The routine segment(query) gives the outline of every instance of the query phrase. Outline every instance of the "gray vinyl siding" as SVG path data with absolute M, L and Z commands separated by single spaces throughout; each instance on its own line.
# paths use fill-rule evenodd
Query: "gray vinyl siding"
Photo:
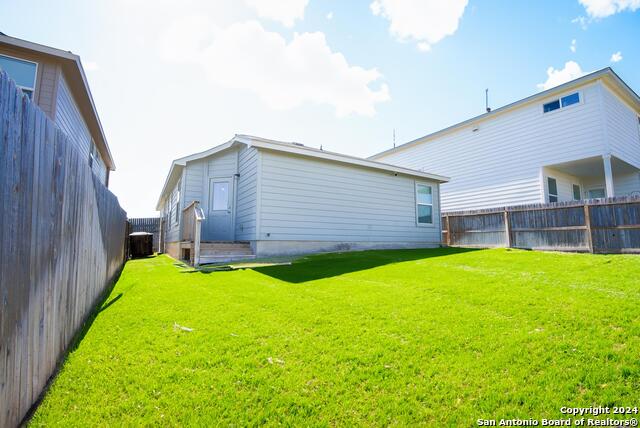
M 217 154 L 209 158 L 207 163 L 208 175 L 209 178 L 220 177 L 231 177 L 237 173 L 238 165 L 238 159 L 237 150 L 229 150 Z
M 184 198 L 181 200 L 177 199 L 185 193 L 184 190 L 184 171 L 183 174 L 182 179 L 175 184 L 168 195 L 167 199 L 163 203 L 162 216 L 165 220 L 166 229 L 165 242 L 175 242 L 180 240 L 180 221 L 182 221 L 182 211 L 186 205 L 184 203 Z M 175 212 L 174 205 L 179 201 L 180 203 L 178 214 L 178 224 L 175 220 Z
M 597 84 L 589 84 L 578 89 L 582 103 L 548 113 L 543 113 L 543 104 L 577 90 L 573 90 L 535 102 L 429 140 L 399 149 L 377 158 L 376 160 L 414 169 L 423 170 L 451 177 L 450 182 L 442 185 L 442 210 L 454 210 L 475 209 L 544 202 L 545 194 L 541 181 L 542 166 L 603 155 L 605 148 L 603 137 L 603 121 L 601 113 L 600 91 Z
M 237 193 L 235 234 L 236 240 L 245 241 L 256 240 L 256 221 L 257 199 L 257 178 L 258 150 L 251 147 L 244 147 L 238 154 L 239 175 Z
M 202 202 L 204 189 L 203 186 L 205 177 L 205 173 L 207 165 L 206 160 L 199 160 L 188 162 L 186 166 L 184 176 L 185 186 L 183 207 L 187 206 L 194 201 Z
M 259 195 L 260 200 L 258 240 L 278 240 L 360 242 L 391 242 L 440 243 L 440 219 L 438 205 L 438 187 L 436 183 L 424 182 L 432 185 L 434 196 L 434 225 L 427 227 L 416 225 L 415 185 L 414 178 L 316 159 L 265 151 L 261 151 Z
M 238 170 L 238 150 L 233 149 L 221 152 L 202 160 L 204 162 L 205 174 L 202 189 L 202 207 L 207 218 L 209 213 L 209 180 L 212 178 L 223 178 L 234 177 Z M 208 228 L 205 224 L 204 229 Z
M 93 143 L 89 130 L 84 120 L 62 73 L 59 73 L 57 92 L 56 90 L 56 105 L 55 109 L 56 113 L 55 121 L 59 128 L 66 133 L 84 158 L 89 162 L 90 148 Z M 100 179 L 102 183 L 106 183 L 106 166 L 100 156 L 100 153 L 96 151 L 95 155 L 97 159 L 92 165 L 92 170 Z
M 640 169 L 640 125 L 638 121 L 640 113 L 633 110 L 629 105 L 625 103 L 605 86 L 603 86 L 603 96 L 604 112 L 606 120 L 606 138 L 608 138 L 611 154 Z

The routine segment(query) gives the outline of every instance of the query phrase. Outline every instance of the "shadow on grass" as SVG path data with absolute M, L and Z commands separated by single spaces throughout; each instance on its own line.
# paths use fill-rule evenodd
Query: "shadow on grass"
M 121 298 L 123 295 L 123 293 L 119 293 L 118 295 L 113 298 L 107 303 L 102 306 L 99 310 L 98 313 L 102 312 L 108 308 Z
M 467 248 L 437 248 L 433 249 L 391 250 L 375 250 L 313 255 L 296 260 L 292 264 L 252 268 L 255 271 L 289 283 L 300 283 L 333 277 L 357 271 L 365 270 L 389 264 L 422 259 L 454 255 L 479 250 Z

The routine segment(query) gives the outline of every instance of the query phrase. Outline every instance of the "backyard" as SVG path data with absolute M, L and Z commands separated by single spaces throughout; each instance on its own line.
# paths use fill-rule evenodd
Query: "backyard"
M 165 256 L 130 261 L 79 344 L 71 353 L 30 423 L 35 426 L 174 425 L 305 425 L 309 426 L 402 425 L 472 426 L 478 418 L 561 417 L 561 406 L 622 405 L 640 405 L 640 258 L 636 256 L 605 256 L 504 250 L 437 249 L 433 250 L 377 251 L 316 255 L 282 265 L 228 271 L 196 272 Z

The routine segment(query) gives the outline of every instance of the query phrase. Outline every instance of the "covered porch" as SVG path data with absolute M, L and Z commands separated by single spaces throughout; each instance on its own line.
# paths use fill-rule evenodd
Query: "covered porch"
M 639 169 L 617 157 L 610 155 L 604 155 L 549 165 L 542 167 L 542 177 L 544 193 L 544 202 L 564 202 L 574 200 L 606 198 L 618 196 L 640 196 L 640 169 Z

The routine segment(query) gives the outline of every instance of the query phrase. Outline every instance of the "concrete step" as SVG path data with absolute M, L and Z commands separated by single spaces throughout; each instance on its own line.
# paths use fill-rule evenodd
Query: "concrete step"
M 229 255 L 253 255 L 253 251 L 249 248 L 229 249 L 211 249 L 201 248 L 200 253 L 201 257 L 206 256 Z
M 201 247 L 200 245 L 201 250 L 205 249 L 210 250 L 208 249 L 215 250 L 222 250 L 239 249 L 237 250 L 249 249 L 250 251 L 251 248 L 249 243 L 224 242 L 201 242 Z
M 207 264 L 213 264 L 234 262 L 255 259 L 256 255 L 238 254 L 229 254 L 227 255 L 205 256 L 201 256 L 200 261 L 200 265 Z

